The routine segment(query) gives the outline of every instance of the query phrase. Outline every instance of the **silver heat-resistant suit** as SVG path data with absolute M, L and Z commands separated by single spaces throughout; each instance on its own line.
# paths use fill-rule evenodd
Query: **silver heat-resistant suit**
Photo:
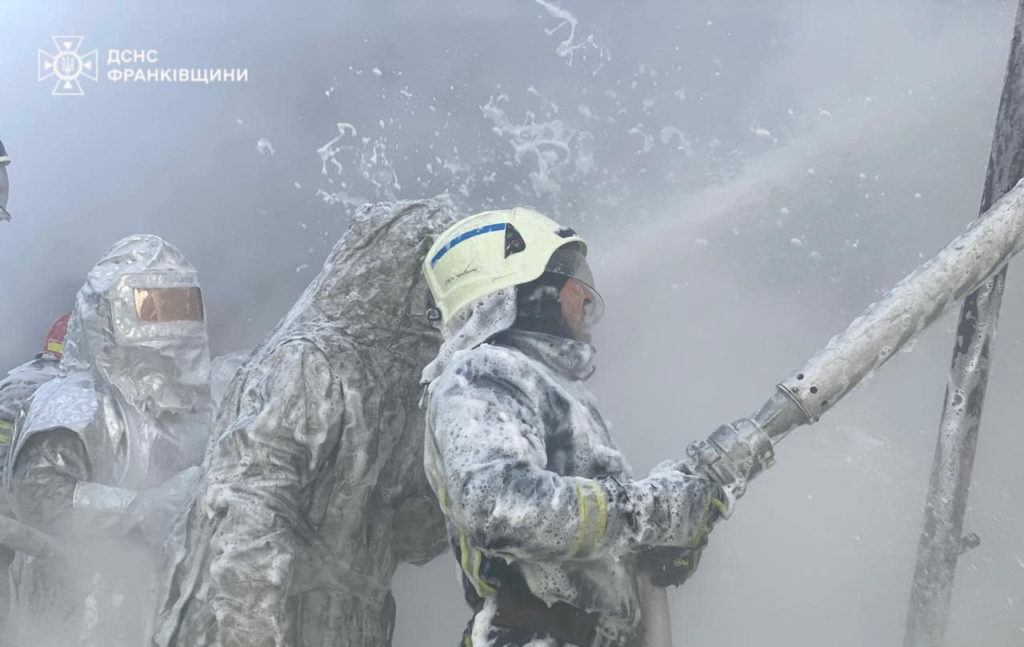
M 19 520 L 53 535 L 64 548 L 62 554 L 43 558 L 19 554 L 11 568 L 18 643 L 46 646 L 142 645 L 152 612 L 155 555 L 176 514 L 182 509 L 198 476 L 201 456 L 211 418 L 208 345 L 196 271 L 175 248 L 155 236 L 142 235 L 121 239 L 91 271 L 76 296 L 61 366 L 66 375 L 47 382 L 36 391 L 16 430 L 5 480 L 8 498 Z M 166 315 L 160 295 L 194 300 L 184 317 Z
M 423 414 L 420 408 L 419 370 L 435 356 L 441 337 L 425 318 L 427 292 L 419 268 L 434 237 L 455 220 L 448 203 L 429 200 L 364 206 L 306 291 L 266 340 L 248 358 L 229 387 L 215 422 L 205 460 L 206 476 L 200 496 L 170 540 L 170 564 L 154 640 L 160 647 L 324 647 L 336 645 L 378 647 L 390 644 L 395 611 L 389 583 L 399 562 L 421 563 L 440 553 L 445 543 L 444 520 L 423 473 Z

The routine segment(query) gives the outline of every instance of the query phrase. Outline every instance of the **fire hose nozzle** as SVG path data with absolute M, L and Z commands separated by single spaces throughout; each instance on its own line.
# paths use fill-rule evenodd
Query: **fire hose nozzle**
M 744 494 L 747 483 L 774 463 L 774 446 L 772 441 L 757 422 L 749 418 L 742 418 L 732 423 L 720 426 L 705 439 L 688 445 L 687 453 L 696 470 L 719 484 L 731 498 L 737 499 Z

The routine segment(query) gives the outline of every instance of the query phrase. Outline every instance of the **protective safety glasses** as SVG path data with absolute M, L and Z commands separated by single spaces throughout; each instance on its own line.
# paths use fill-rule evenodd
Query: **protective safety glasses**
M 560 248 L 553 254 L 546 267 L 544 272 L 563 276 L 568 279 L 559 292 L 559 298 L 567 323 L 575 329 L 579 327 L 588 328 L 594 325 L 604 316 L 604 300 L 594 287 L 594 279 L 585 256 L 578 245 L 570 244 Z
M 563 316 L 568 324 L 575 330 L 587 330 L 600 321 L 604 313 L 604 303 L 600 295 L 588 285 L 576 279 L 569 278 L 559 292 L 559 301 L 562 307 Z
M 180 321 L 187 321 L 204 322 L 204 312 L 201 291 L 199 287 L 165 287 L 163 288 L 134 288 L 134 298 L 136 313 L 140 322 L 145 323 L 158 323 Z

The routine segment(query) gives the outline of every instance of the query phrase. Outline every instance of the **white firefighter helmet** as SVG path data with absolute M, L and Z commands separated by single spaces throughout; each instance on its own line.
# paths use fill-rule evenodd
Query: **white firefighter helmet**
M 442 324 L 446 324 L 461 310 L 494 292 L 533 281 L 548 271 L 576 278 L 593 290 L 593 280 L 585 263 L 586 243 L 576 232 L 531 209 L 517 207 L 512 209 L 483 212 L 461 220 L 442 233 L 428 252 L 424 262 L 424 275 L 441 317 Z M 566 255 L 574 257 L 576 262 L 566 262 Z M 559 249 L 566 250 L 553 259 Z

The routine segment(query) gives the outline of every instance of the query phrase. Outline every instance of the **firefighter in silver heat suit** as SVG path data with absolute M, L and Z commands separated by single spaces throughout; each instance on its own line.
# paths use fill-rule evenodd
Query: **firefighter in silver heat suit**
M 5 471 L 15 422 L 34 392 L 42 385 L 55 378 L 63 375 L 60 364 L 69 313 L 62 316 L 52 325 L 45 338 L 42 351 L 31 360 L 11 370 L 0 382 L 0 479 Z M 8 568 L 14 557 L 14 551 L 0 542 L 0 645 L 4 644 L 4 627 L 9 627 L 9 587 Z M 5 496 L 0 493 L 0 515 L 13 516 Z
M 482 213 L 461 221 L 439 237 L 423 268 L 444 324 L 445 342 L 437 359 L 423 373 L 428 386 L 425 464 L 428 477 L 447 516 L 451 545 L 461 568 L 464 593 L 474 613 L 461 643 L 478 647 L 524 646 L 637 647 L 645 637 L 642 586 L 680 584 L 694 571 L 711 525 L 731 508 L 725 489 L 679 462 L 663 462 L 644 478 L 635 480 L 584 382 L 594 370 L 594 352 L 588 332 L 604 308 L 585 260 L 586 246 L 576 233 L 527 208 Z
M 2 475 L 6 465 L 15 422 L 36 390 L 45 383 L 64 374 L 60 366 L 67 323 L 71 313 L 66 313 L 53 323 L 45 338 L 42 352 L 38 353 L 33 359 L 14 368 L 0 381 L 0 475 Z M 0 496 L 0 514 L 6 514 L 8 510 L 5 497 Z
M 38 388 L 17 426 L 5 481 L 7 495 L 19 521 L 53 535 L 62 547 L 61 555 L 43 558 L 18 554 L 11 569 L 18 644 L 99 646 L 144 645 L 152 612 L 157 548 L 193 493 L 201 471 L 198 467 L 212 417 L 208 382 L 210 366 L 206 328 L 197 273 L 179 251 L 156 236 L 138 235 L 117 242 L 90 272 L 76 296 L 61 364 L 66 374 Z
M 446 202 L 427 200 L 363 206 L 301 298 L 239 370 L 217 415 L 204 465 L 207 471 L 204 492 L 172 537 L 168 552 L 172 563 L 154 641 L 162 647 L 329 647 L 390 646 L 395 610 L 389 584 L 398 562 L 424 563 L 445 548 L 444 520 L 423 474 L 419 373 L 436 353 L 441 337 L 425 317 L 428 294 L 418 267 L 434 237 L 456 219 Z

